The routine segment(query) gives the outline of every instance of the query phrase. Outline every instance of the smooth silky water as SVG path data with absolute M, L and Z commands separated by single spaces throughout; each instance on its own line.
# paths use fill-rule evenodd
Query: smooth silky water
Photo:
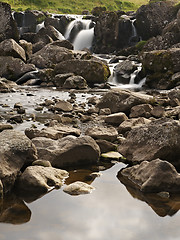
M 123 184 L 117 179 L 117 174 L 125 165 L 121 163 L 117 163 L 108 169 L 101 172 L 102 176 L 96 178 L 91 184 L 95 189 L 92 193 L 87 195 L 73 196 L 64 193 L 62 189 L 53 191 L 32 203 L 26 204 L 32 213 L 30 219 L 27 223 L 15 225 L 11 224 L 0 223 L 0 240 L 49 240 L 73 240 L 108 240 L 110 239 L 117 240 L 121 239 L 126 240 L 162 240 L 178 240 L 180 235 L 180 230 L 179 226 L 180 216 L 178 212 L 171 217 L 169 216 L 161 217 L 156 214 L 148 204 L 135 198 L 128 192 Z M 90 171 L 84 170 L 79 171 L 75 171 L 72 177 L 68 181 L 72 182 L 78 180 L 83 180 Z M 20 217 L 17 214 L 16 218 Z

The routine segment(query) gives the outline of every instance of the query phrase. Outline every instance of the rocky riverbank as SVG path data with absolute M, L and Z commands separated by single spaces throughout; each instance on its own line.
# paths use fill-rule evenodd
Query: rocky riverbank
M 68 169 L 86 165 L 100 165 L 100 160 L 109 161 L 116 159 L 130 165 L 119 173 L 118 177 L 122 183 L 130 182 L 133 187 L 144 193 L 159 193 L 170 198 L 171 194 L 179 193 L 180 145 L 180 91 L 179 86 L 180 56 L 179 39 L 170 46 L 164 42 L 164 47 L 157 47 L 154 42 L 160 37 L 171 34 L 179 34 L 179 10 L 172 6 L 167 9 L 166 3 L 152 3 L 139 9 L 136 14 L 137 28 L 140 35 L 140 15 L 144 16 L 143 20 L 152 31 L 142 38 L 149 39 L 137 56 L 131 56 L 131 59 L 137 59 L 142 62 L 142 70 L 139 76 L 147 77 L 146 86 L 142 92 L 134 92 L 127 90 L 111 89 L 107 81 L 111 73 L 106 62 L 101 60 L 88 51 L 74 51 L 73 46 L 69 41 L 59 37 L 54 25 L 57 21 L 47 17 L 44 13 L 36 12 L 28 13 L 38 19 L 46 18 L 49 24 L 37 33 L 24 33 L 19 40 L 19 31 L 8 4 L 0 3 L 0 68 L 0 160 L 1 164 L 0 179 L 0 194 L 2 202 L 6 195 L 14 191 L 25 201 L 32 201 L 55 188 L 59 188 L 63 185 L 64 181 L 68 182 Z M 93 190 L 91 186 L 78 182 L 64 191 L 73 194 L 88 193 Z M 132 62 L 127 59 L 117 67 L 119 74 L 123 76 L 134 69 Z M 159 21 L 160 26 L 153 32 L 156 12 L 156 7 L 167 10 Z M 117 14 L 104 12 L 97 19 L 105 18 L 108 23 L 110 18 L 105 17 Z M 116 49 L 116 54 L 120 51 L 133 52 L 136 47 L 125 49 Z M 98 176 L 98 166 L 95 173 L 91 173 L 90 180 Z M 18 86 L 24 84 L 31 85 L 39 83 L 39 87 L 32 87 Z M 116 56 L 112 61 L 118 61 L 121 56 Z M 97 30 L 95 30 L 95 38 L 97 41 Z M 153 43 L 153 49 L 147 49 Z M 98 21 L 96 29 L 101 26 Z

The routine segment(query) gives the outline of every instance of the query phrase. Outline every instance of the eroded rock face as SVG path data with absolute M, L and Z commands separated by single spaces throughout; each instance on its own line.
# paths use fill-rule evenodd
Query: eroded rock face
M 127 114 L 129 114 L 131 108 L 136 105 L 146 103 L 152 99 L 152 96 L 147 95 L 135 92 L 131 92 L 127 90 L 111 90 L 102 97 L 97 105 L 97 107 L 101 109 L 105 108 L 109 108 L 110 109 L 112 113 L 123 112 L 124 112 Z
M 0 42 L 6 39 L 11 38 L 12 38 L 17 41 L 19 40 L 19 34 L 15 20 L 14 21 L 12 16 L 11 9 L 11 8 L 9 4 L 2 2 L 0 4 Z
M 154 160 L 150 162 L 146 161 L 143 162 L 139 165 L 133 166 L 122 170 L 121 173 L 123 177 L 127 178 L 138 188 L 143 192 L 150 193 L 158 192 L 162 192 L 179 193 L 180 191 L 180 174 L 178 173 L 173 165 L 166 161 L 163 161 L 159 159 Z
M 32 162 L 37 159 L 36 150 L 34 146 L 30 140 L 22 133 L 14 130 L 4 130 L 4 131 L 0 133 L 0 166 L 1 164 L 0 171 L 0 178 L 3 184 L 4 188 L 4 192 L 8 192 L 12 188 L 17 177 L 22 167 Z
M 32 141 L 36 147 L 37 148 L 38 154 L 39 159 L 44 160 L 49 160 L 53 167 L 54 167 L 63 168 L 61 167 L 72 166 L 85 165 L 97 162 L 99 158 L 100 154 L 100 150 L 98 145 L 96 143 L 94 139 L 88 136 L 78 137 L 78 138 L 74 136 L 68 136 L 58 140 L 54 140 L 46 138 L 41 137 L 32 139 Z
M 82 76 L 86 80 L 88 84 L 101 83 L 102 83 L 106 82 L 108 77 L 110 76 L 110 72 L 108 66 L 101 62 L 96 61 L 92 60 L 83 60 L 73 59 L 75 60 L 70 60 L 64 61 L 58 64 L 57 65 L 55 68 L 55 72 L 56 74 L 63 73 L 74 73 L 74 74 Z
M 118 146 L 118 151 L 124 156 L 132 163 L 139 163 L 143 161 L 150 161 L 159 158 L 163 160 L 167 160 L 176 166 L 180 166 L 180 156 L 179 158 L 180 150 L 180 126 L 179 122 L 174 120 L 164 118 L 166 119 L 161 119 L 155 120 L 148 124 L 132 129 L 128 134 L 126 140 L 124 140 L 122 144 Z
M 42 195 L 40 194 L 45 194 L 53 188 L 59 188 L 63 185 L 63 180 L 68 177 L 68 172 L 64 170 L 56 169 L 52 167 L 34 166 L 30 166 L 25 170 L 18 180 L 17 184 L 17 188 L 20 195 L 28 195 L 30 196 L 34 194 L 39 194 L 40 197 Z

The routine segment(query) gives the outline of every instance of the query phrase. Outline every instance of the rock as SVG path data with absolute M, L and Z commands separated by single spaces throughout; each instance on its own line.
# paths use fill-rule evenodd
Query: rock
M 63 100 L 59 100 L 53 107 L 54 110 L 56 111 L 60 111 L 69 112 L 73 110 L 73 108 L 72 104 L 68 102 Z
M 32 54 L 32 43 L 30 42 L 25 41 L 27 40 L 20 40 L 19 43 L 20 46 L 24 49 L 26 56 L 27 59 L 29 59 Z
M 107 116 L 106 116 L 104 120 L 105 120 L 106 123 L 111 124 L 117 126 L 118 126 L 124 121 L 128 119 L 128 118 L 125 113 L 121 112 L 117 113 L 111 114 Z
M 14 39 L 7 39 L 3 41 L 0 44 L 0 56 L 11 56 L 13 57 L 23 59 L 21 60 L 26 61 L 26 57 L 24 49 L 17 43 L 16 42 Z
M 134 166 L 122 170 L 121 173 L 123 177 L 127 178 L 143 192 L 149 193 L 160 192 L 180 193 L 179 187 L 180 185 L 180 174 L 178 173 L 173 165 L 166 161 L 163 161 L 159 159 L 154 160 L 150 162 L 146 161 L 143 162 L 139 165 Z
M 65 74 L 58 74 L 52 79 L 53 83 L 56 87 L 58 87 L 62 88 L 67 78 L 68 79 L 70 77 L 74 76 L 74 74 L 72 73 L 67 73 Z
M 68 24 L 69 24 L 69 21 L 68 16 L 65 16 L 61 15 L 63 16 L 58 16 L 58 18 L 54 18 L 48 17 L 46 18 L 44 23 L 45 27 L 50 26 L 48 25 L 55 27 L 58 31 L 64 35 L 66 29 Z
M 152 109 L 151 114 L 152 116 L 158 118 L 164 117 L 165 115 L 165 111 L 164 107 L 160 106 L 156 106 Z
M 178 107 L 174 107 L 173 109 L 170 109 L 165 112 L 165 116 L 168 117 L 178 119 L 180 119 L 180 106 L 176 106 Z
M 68 136 L 58 140 L 54 140 L 40 137 L 32 139 L 32 141 L 35 145 L 37 149 L 39 159 L 44 160 L 49 160 L 53 167 L 61 168 L 69 166 L 87 165 L 88 164 L 97 163 L 98 160 L 100 155 L 100 151 L 99 147 L 96 143 L 92 138 L 88 136 L 80 137 L 70 136 Z
M 119 125 L 118 129 L 118 133 L 123 134 L 131 130 L 135 127 L 137 127 L 141 126 L 145 124 L 147 124 L 151 122 L 152 121 L 143 117 L 138 117 L 140 118 L 135 118 L 126 120 Z
M 58 64 L 57 65 L 55 68 L 55 74 L 64 73 L 74 73 L 75 75 L 79 75 L 83 77 L 87 82 L 89 84 L 99 83 L 103 83 L 107 81 L 107 79 L 110 75 L 109 67 L 101 62 L 99 62 L 91 60 L 83 60 L 73 59 L 75 60 L 70 60 L 64 61 Z
M 118 134 L 117 130 L 113 127 L 101 127 L 95 126 L 97 127 L 88 128 L 85 133 L 85 134 L 90 136 L 95 139 L 101 139 L 106 140 L 112 142 L 116 140 L 118 135 Z
M 68 135 L 80 136 L 80 131 L 79 129 L 68 126 L 62 125 L 59 124 L 59 125 L 51 127 L 44 128 L 40 130 L 39 129 L 29 128 L 25 130 L 25 133 L 27 137 L 31 139 L 37 137 L 43 137 L 50 138 L 56 140 L 60 138 L 64 137 Z
M 13 115 L 15 116 L 11 116 L 9 119 L 9 122 L 15 123 L 13 122 L 18 123 L 22 123 L 23 121 L 23 117 L 20 115 Z
M 175 73 L 179 72 L 180 66 L 180 48 L 171 48 L 173 49 L 163 50 L 156 50 L 148 52 L 144 52 L 141 56 L 141 60 L 142 62 L 143 68 L 147 76 L 146 85 L 151 88 L 165 89 L 169 89 L 178 86 L 180 80 L 175 78 L 174 77 L 172 81 L 172 77 Z
M 114 71 L 116 78 L 119 83 L 128 84 L 130 80 L 131 76 L 129 75 L 135 71 L 136 67 L 133 63 L 132 61 L 126 60 L 124 61 L 119 63 L 115 66 Z
M 98 145 L 100 149 L 101 153 L 107 153 L 105 152 L 115 151 L 117 149 L 117 145 L 110 142 L 106 140 L 99 139 L 97 140 L 96 141 L 96 142 Z
M 12 81 L 10 81 L 5 78 L 0 78 L 0 92 L 3 93 L 13 92 L 16 91 L 17 85 L 17 84 Z
M 70 50 L 74 50 L 72 49 L 74 48 L 72 43 L 71 43 L 67 40 L 63 39 L 65 40 L 57 40 L 50 45 L 53 45 L 66 48 Z M 73 53 L 74 55 L 74 51 L 72 51 Z
M 139 104 L 141 105 L 133 106 L 131 109 L 131 111 L 129 117 L 131 118 L 135 118 L 142 117 L 149 118 L 151 116 L 151 112 L 153 109 L 153 107 L 149 104 Z
M 16 186 L 18 191 L 21 196 L 30 197 L 41 196 L 54 188 L 59 188 L 63 185 L 63 180 L 68 177 L 68 172 L 64 170 L 56 169 L 52 167 L 34 166 L 30 166 L 26 168 L 26 169 L 19 178 Z
M 163 160 L 167 160 L 175 166 L 180 166 L 180 160 L 179 156 L 180 150 L 179 146 L 180 142 L 180 126 L 179 122 L 171 119 L 164 118 L 155 120 L 148 124 L 138 127 L 132 129 L 128 134 L 126 140 L 122 144 L 118 146 L 118 151 L 124 156 L 132 163 L 139 163 L 143 161 L 150 161 L 159 158 Z
M 63 88 L 68 89 L 85 89 L 87 88 L 87 84 L 85 79 L 83 77 L 79 76 L 72 76 L 68 78 L 67 78 L 64 83 L 63 86 Z
M 102 108 L 101 110 L 100 108 L 99 115 L 110 115 L 111 114 L 111 110 L 108 108 Z
M 173 89 L 175 90 L 171 90 L 168 94 L 168 96 L 170 100 L 170 105 L 173 107 L 180 105 L 179 102 L 180 104 L 180 88 L 179 90 Z
M 48 167 L 52 167 L 50 162 L 45 160 L 37 160 L 33 162 L 32 165 L 33 166 L 37 166 L 35 165 L 39 166 Z
M 0 77 L 3 77 L 8 79 L 9 80 L 15 81 L 16 80 L 26 73 L 29 72 L 37 70 L 33 64 L 26 64 L 20 59 L 15 58 L 8 56 L 0 56 Z
M 33 63 L 35 65 L 40 68 L 52 68 L 57 64 L 64 61 L 67 62 L 67 66 L 68 64 L 68 60 L 73 58 L 73 55 L 71 51 L 70 50 L 63 47 L 60 47 L 56 45 L 49 44 L 45 46 L 42 49 L 37 52 L 33 54 L 29 60 L 29 63 Z
M 13 126 L 9 124 L 1 123 L 0 124 L 0 132 L 4 131 L 2 130 L 13 129 Z
M 19 34 L 16 22 L 15 21 L 12 16 L 11 8 L 9 4 L 2 2 L 0 4 L 0 42 L 6 39 L 12 38 L 13 39 L 16 41 L 20 40 L 19 39 Z
M 110 109 L 112 113 L 123 112 L 124 112 L 127 114 L 129 114 L 130 110 L 132 107 L 137 105 L 146 103 L 152 100 L 153 99 L 152 96 L 136 92 L 132 92 L 127 90 L 123 90 L 117 89 L 115 90 L 111 90 L 104 94 L 97 105 L 97 107 L 101 109 L 104 108 L 108 108 Z
M 156 2 L 150 3 L 146 5 L 143 5 L 137 10 L 136 15 L 136 27 L 138 34 L 142 39 L 143 40 L 147 40 L 152 37 L 154 37 L 158 35 L 161 35 L 163 28 L 167 25 L 170 20 L 171 22 L 172 17 L 170 13 L 171 6 L 168 2 L 160 1 L 161 2 Z
M 20 200 L 18 197 L 11 193 L 12 194 L 6 195 L 4 196 L 1 208 L 0 215 L 0 222 L 3 223 L 9 224 L 18 225 L 29 222 L 31 218 L 31 212 L 30 210 L 23 201 L 24 200 Z
M 78 182 L 73 182 L 75 183 L 70 184 L 63 189 L 63 191 L 71 195 L 78 195 L 91 193 L 95 188 L 88 184 L 83 182 L 77 181 Z
M 120 158 L 124 158 L 123 157 L 120 153 L 113 151 L 109 151 L 111 152 L 108 152 L 101 154 L 101 158 L 103 158 L 103 160 L 114 159 L 119 160 Z
M 35 148 L 31 141 L 22 133 L 14 130 L 5 130 L 0 133 L 0 150 L 1 154 L 0 163 L 1 167 L 0 168 L 1 169 L 0 178 L 3 184 L 5 193 L 11 190 L 18 175 L 21 169 L 26 165 L 34 161 L 37 157 Z
M 98 53 L 106 53 L 113 52 L 116 48 L 118 40 L 117 41 L 118 33 L 118 14 L 115 12 L 102 12 L 99 17 L 97 22 L 96 23 L 94 31 L 94 40 L 95 42 L 93 48 L 93 52 Z

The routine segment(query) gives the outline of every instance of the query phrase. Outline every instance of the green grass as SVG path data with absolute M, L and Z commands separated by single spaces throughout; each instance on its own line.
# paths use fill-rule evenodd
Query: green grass
M 84 10 L 88 10 L 91 12 L 92 9 L 97 6 L 106 7 L 106 10 L 110 11 L 114 11 L 121 10 L 128 11 L 135 10 L 143 4 L 147 4 L 149 0 L 128 0 L 124 1 L 116 0 L 67 0 L 4 0 L 4 2 L 6 2 L 10 4 L 13 10 L 19 11 L 23 11 L 27 9 L 33 9 L 47 11 L 57 13 L 67 13 L 80 14 Z

